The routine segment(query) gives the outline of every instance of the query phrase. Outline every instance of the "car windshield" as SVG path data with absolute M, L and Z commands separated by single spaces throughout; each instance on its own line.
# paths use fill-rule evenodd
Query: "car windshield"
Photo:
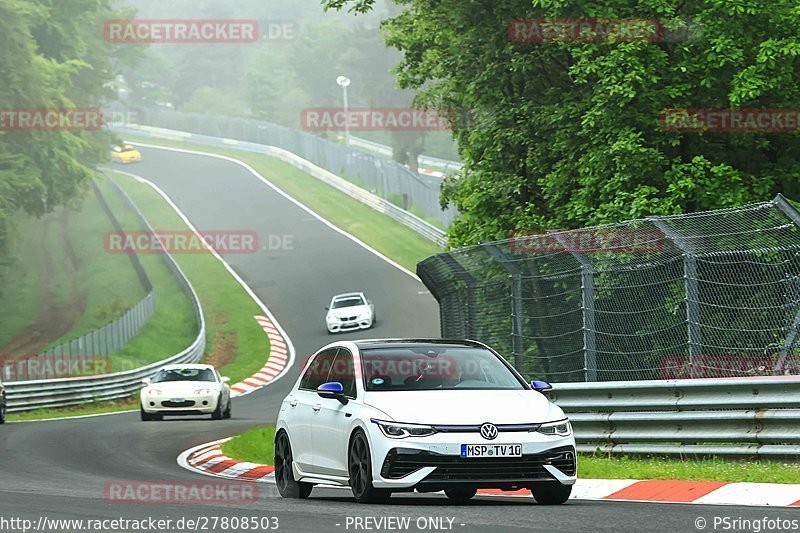
M 508 365 L 487 349 L 476 347 L 458 347 L 435 345 L 418 345 L 409 347 L 362 349 L 361 354 L 364 385 L 366 391 L 450 390 L 478 389 L 501 390 L 524 390 L 525 386 L 512 372 Z
M 168 369 L 160 370 L 152 380 L 152 383 L 174 382 L 179 381 L 216 382 L 214 372 L 210 369 L 182 368 L 184 369 Z
M 335 299 L 332 303 L 331 308 L 335 309 L 349 307 L 364 305 L 365 302 L 361 296 L 353 296 L 339 299 Z

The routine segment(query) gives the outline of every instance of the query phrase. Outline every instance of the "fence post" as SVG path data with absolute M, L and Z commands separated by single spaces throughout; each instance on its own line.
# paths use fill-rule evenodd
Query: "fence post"
M 521 374 L 523 370 L 525 348 L 523 334 L 524 320 L 523 316 L 524 312 L 523 300 L 522 275 L 520 270 L 513 260 L 508 257 L 506 253 L 493 244 L 487 244 L 486 249 L 512 278 L 511 290 L 512 310 L 512 326 L 511 330 L 512 350 L 514 361 L 514 366 Z
M 782 372 L 791 351 L 798 338 L 798 334 L 800 329 L 800 308 L 798 310 L 788 332 L 778 360 L 773 370 L 773 375 L 780 375 Z M 778 208 L 800 229 L 800 212 L 779 193 L 773 201 Z
M 512 321 L 512 348 L 514 359 L 514 366 L 521 374 L 523 369 L 524 352 L 523 331 L 523 321 L 522 278 L 521 273 L 518 271 L 512 274 L 512 308 L 513 312 Z
M 702 331 L 700 325 L 700 309 L 698 279 L 696 257 L 692 248 L 681 235 L 676 232 L 671 226 L 661 219 L 653 217 L 645 219 L 651 222 L 668 237 L 682 253 L 684 260 L 684 272 L 688 343 L 690 367 L 690 377 L 695 379 L 698 375 L 699 365 L 702 354 Z
M 564 249 L 578 261 L 581 266 L 581 282 L 584 353 L 584 369 L 586 382 L 597 382 L 596 332 L 596 319 L 593 264 L 585 254 L 576 250 L 566 241 L 563 232 L 547 233 L 554 238 Z

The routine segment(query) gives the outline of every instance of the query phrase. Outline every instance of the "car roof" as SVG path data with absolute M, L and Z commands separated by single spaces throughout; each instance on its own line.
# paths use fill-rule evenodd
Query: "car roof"
M 418 339 L 411 338 L 407 339 L 368 339 L 352 341 L 360 350 L 383 348 L 406 348 L 413 347 L 417 348 L 422 346 L 433 345 L 449 348 L 464 347 L 477 347 L 484 348 L 484 345 L 476 341 L 460 339 Z
M 203 364 L 173 364 L 171 365 L 167 365 L 161 368 L 161 370 L 190 369 L 214 369 L 213 365 Z
M 353 292 L 349 293 L 344 293 L 336 295 L 333 296 L 333 300 L 345 299 L 357 297 L 364 297 L 364 293 L 362 292 Z

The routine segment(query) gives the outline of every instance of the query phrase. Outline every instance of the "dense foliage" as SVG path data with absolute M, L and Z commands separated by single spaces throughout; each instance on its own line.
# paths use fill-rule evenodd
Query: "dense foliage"
M 383 24 L 388 43 L 404 53 L 397 72 L 401 87 L 422 89 L 417 104 L 458 110 L 454 133 L 467 166 L 463 176 L 446 184 L 444 199 L 456 205 L 461 212 L 450 232 L 451 244 L 458 245 L 505 237 L 513 229 L 569 228 L 658 214 L 673 214 L 742 204 L 771 198 L 777 191 L 796 199 L 800 194 L 800 137 L 795 133 L 682 133 L 666 131 L 659 120 L 662 110 L 676 108 L 800 108 L 800 9 L 794 0 L 605 0 L 593 1 L 557 0 L 402 0 L 403 12 Z M 657 19 L 682 38 L 652 40 L 511 42 L 508 23 L 517 18 L 590 18 Z M 326 8 L 362 12 L 371 9 L 373 0 L 325 0 Z
M 103 22 L 112 16 L 108 0 L 0 0 L 0 110 L 98 108 L 105 93 L 104 84 L 112 78 L 110 51 L 103 39 Z M 18 131 L 5 126 L 0 133 L 0 260 L 4 259 L 9 238 L 13 233 L 14 216 L 23 211 L 36 216 L 73 200 L 88 183 L 94 164 L 107 158 L 107 140 L 102 131 Z

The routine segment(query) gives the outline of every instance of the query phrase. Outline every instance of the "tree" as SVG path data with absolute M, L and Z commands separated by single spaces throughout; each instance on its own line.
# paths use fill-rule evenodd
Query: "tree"
M 656 214 L 673 214 L 738 205 L 767 198 L 778 192 L 797 197 L 800 193 L 800 138 L 796 134 L 667 132 L 659 120 L 662 110 L 676 108 L 796 108 L 800 100 L 800 14 L 794 1 L 753 2 L 722 0 L 653 1 L 479 0 L 474 2 L 405 0 L 403 12 L 383 24 L 388 43 L 404 53 L 397 71 L 400 87 L 422 89 L 416 100 L 419 105 L 456 110 L 455 137 L 467 166 L 462 176 L 444 184 L 443 201 L 453 203 L 460 212 L 449 232 L 452 246 L 503 238 L 516 229 L 571 228 Z M 508 23 L 518 18 L 657 19 L 668 29 L 689 28 L 686 39 L 529 42 L 511 42 Z M 373 0 L 326 0 L 326 8 L 365 12 L 372 8 Z
M 55 0 L 0 0 L 0 71 L 2 75 L 0 86 L 0 109 L 6 111 L 25 109 L 61 109 L 99 107 L 103 97 L 109 95 L 103 84 L 112 79 L 108 48 L 102 39 L 103 21 L 114 17 L 107 0 L 78 0 L 70 2 Z M 106 159 L 108 136 L 101 131 L 14 131 L 6 126 L 0 130 L 0 257 L 6 252 L 7 241 L 13 233 L 13 217 L 21 210 L 33 215 L 39 215 L 76 199 L 92 177 L 95 164 Z

